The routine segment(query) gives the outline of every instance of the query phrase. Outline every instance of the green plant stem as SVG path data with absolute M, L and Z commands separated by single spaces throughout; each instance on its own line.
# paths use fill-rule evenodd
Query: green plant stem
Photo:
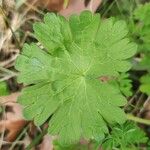
M 115 3 L 115 1 L 113 1 L 105 11 L 102 16 L 104 18 L 108 11 L 112 8 Z
M 150 125 L 150 120 L 144 119 L 134 116 L 131 114 L 127 114 L 126 116 L 128 120 L 131 120 L 135 122 L 147 125 Z

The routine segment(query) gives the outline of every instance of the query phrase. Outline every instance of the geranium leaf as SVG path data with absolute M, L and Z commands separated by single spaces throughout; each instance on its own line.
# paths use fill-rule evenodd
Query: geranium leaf
M 122 124 L 126 119 L 124 112 L 120 107 L 126 103 L 126 99 L 121 94 L 119 89 L 114 87 L 108 83 L 104 83 L 98 79 L 101 76 L 117 76 L 121 72 L 125 72 L 130 69 L 131 64 L 126 60 L 135 54 L 136 49 L 136 45 L 130 42 L 126 37 L 127 33 L 128 33 L 125 22 L 121 21 L 115 21 L 112 19 L 100 20 L 100 16 L 96 13 L 95 15 L 88 11 L 84 11 L 79 15 L 74 15 L 70 17 L 69 21 L 52 13 L 45 14 L 44 23 L 36 23 L 34 26 L 35 35 L 44 48 L 44 51 L 34 44 L 24 46 L 22 54 L 18 58 L 16 62 L 16 69 L 20 71 L 19 82 L 29 85 L 22 91 L 22 94 L 19 99 L 19 102 L 25 107 L 24 112 L 25 117 L 30 120 L 34 119 L 36 125 L 42 125 L 50 116 L 49 123 L 49 127 L 48 132 L 53 135 L 58 135 L 63 144 L 69 144 L 77 141 L 81 138 L 92 139 L 102 139 L 108 131 L 107 127 L 107 123 L 111 124 L 116 123 Z

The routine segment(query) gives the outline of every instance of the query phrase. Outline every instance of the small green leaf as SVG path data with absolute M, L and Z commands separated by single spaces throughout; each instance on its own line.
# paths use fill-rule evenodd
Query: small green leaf
M 0 105 L 0 113 L 4 112 L 3 111 L 2 107 Z
M 116 80 L 110 80 L 110 83 L 117 88 L 120 89 L 121 93 L 125 96 L 128 97 L 132 95 L 132 89 L 131 91 L 132 85 L 132 81 L 133 80 L 129 79 L 129 74 L 127 73 L 121 73 L 117 78 Z
M 4 96 L 9 94 L 9 92 L 6 82 L 0 82 L 0 96 Z
M 134 18 L 136 21 L 135 25 L 136 24 L 135 28 L 137 28 L 136 35 L 137 33 L 137 39 L 136 39 L 138 42 L 140 52 L 141 51 L 150 51 L 150 18 L 149 20 L 150 12 L 150 3 L 147 3 L 143 5 L 140 5 L 135 9 L 134 14 Z
M 150 75 L 148 74 L 147 74 L 143 76 L 142 75 L 141 82 L 140 90 L 148 95 L 150 95 Z
M 135 19 L 139 20 L 143 23 L 145 24 L 143 25 L 150 25 L 150 18 L 149 20 L 150 12 L 150 3 L 147 3 L 143 5 L 139 5 L 138 8 L 135 9 L 134 15 Z
M 103 150 L 111 149 L 126 150 L 137 149 L 137 145 L 146 143 L 148 139 L 146 136 L 146 135 L 135 123 L 127 121 L 129 122 L 124 123 L 126 124 L 115 126 L 113 127 L 111 133 L 107 136 L 105 141 L 102 146 L 105 149 Z
M 66 146 L 61 145 L 58 140 L 56 140 L 53 142 L 54 148 L 56 150 L 88 150 L 89 149 L 88 146 L 89 148 L 88 144 L 82 144 L 80 143 L 72 145 Z

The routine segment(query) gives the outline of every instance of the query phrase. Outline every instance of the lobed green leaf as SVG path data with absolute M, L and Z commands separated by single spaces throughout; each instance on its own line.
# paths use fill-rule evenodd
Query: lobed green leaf
M 62 144 L 69 144 L 77 142 L 80 138 L 101 140 L 105 135 L 108 132 L 107 123 L 113 124 L 116 123 L 123 124 L 126 119 L 125 114 L 121 108 L 127 102 L 118 89 L 108 83 L 101 82 L 99 79 L 100 76 L 117 76 L 121 72 L 125 72 L 131 68 L 131 65 L 127 59 L 133 56 L 135 53 L 137 46 L 126 38 L 128 31 L 124 21 L 115 21 L 112 19 L 101 20 L 99 14 L 93 14 L 87 10 L 78 15 L 73 15 L 67 20 L 61 16 L 50 13 L 45 15 L 43 23 L 36 23 L 34 26 L 34 33 L 37 39 L 43 46 L 44 50 L 40 49 L 36 44 L 26 45 L 24 46 L 22 54 L 18 58 L 16 62 L 16 68 L 20 73 L 18 80 L 28 86 L 24 88 L 18 101 L 24 106 L 24 115 L 26 119 L 30 120 L 34 119 L 35 124 L 39 126 L 43 124 L 49 117 L 49 127 L 48 132 L 53 135 L 58 135 Z

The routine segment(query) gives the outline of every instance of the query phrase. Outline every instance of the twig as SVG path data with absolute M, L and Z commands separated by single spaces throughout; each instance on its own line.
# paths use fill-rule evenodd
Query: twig
M 149 106 L 150 100 L 150 96 L 148 97 L 147 98 L 144 103 L 142 108 L 138 114 L 138 116 L 141 116 L 142 113 L 147 110 L 146 108 L 148 104 Z M 149 109 L 148 110 L 149 112 Z
M 16 59 L 18 55 L 19 54 L 17 54 L 13 56 L 9 59 L 2 62 L 0 62 L 0 67 L 3 67 L 8 65 L 11 66 L 11 62 L 12 64 L 15 59 L 16 61 Z
M 36 4 L 37 0 L 34 0 L 31 4 L 25 3 L 28 7 L 27 8 L 25 11 L 22 16 L 25 17 L 28 12 L 33 9 L 34 11 L 35 9 L 34 5 Z M 43 15 L 42 11 L 41 13 L 40 11 L 39 13 Z M 39 11 L 38 9 L 37 11 Z
M 16 142 L 13 142 L 10 148 L 9 149 L 9 150 L 13 150 L 16 144 L 18 144 L 18 142 L 26 132 L 29 126 L 27 125 L 19 135 L 15 141 Z
M 4 19 L 8 26 L 11 32 L 13 37 L 16 42 L 18 48 L 20 49 L 21 48 L 19 42 L 16 37 L 16 36 L 11 26 L 10 27 L 10 23 L 4 11 L 3 10 L 2 6 L 0 6 L 0 9 L 4 18 Z
M 132 112 L 135 113 L 139 108 L 143 101 L 143 99 L 145 95 L 142 93 L 138 100 L 136 105 Z
M 47 128 L 35 138 L 26 148 L 26 150 L 31 150 L 32 147 L 37 145 L 39 142 L 47 132 Z
M 137 96 L 139 92 L 139 90 L 137 90 L 135 94 L 133 96 L 124 107 L 124 109 L 125 111 L 130 104 L 131 106 L 133 102 Z
M 5 81 L 13 77 L 18 76 L 16 75 L 9 75 L 7 76 L 6 76 L 0 79 L 0 83 L 1 82 Z
M 25 2 L 25 5 L 28 6 L 29 9 L 27 9 L 27 12 L 31 9 L 38 13 L 42 15 L 44 15 L 44 13 L 36 8 L 34 5 L 35 4 L 37 0 L 35 1 L 31 4 L 30 4 L 27 2 Z
M 9 74 L 10 75 L 16 75 L 18 74 L 12 71 L 7 69 L 0 66 L 0 70 Z
M 6 145 L 14 143 L 13 142 L 2 141 L 3 145 Z M 25 142 L 23 141 L 19 141 L 15 144 L 23 145 L 21 144 L 25 144 Z

